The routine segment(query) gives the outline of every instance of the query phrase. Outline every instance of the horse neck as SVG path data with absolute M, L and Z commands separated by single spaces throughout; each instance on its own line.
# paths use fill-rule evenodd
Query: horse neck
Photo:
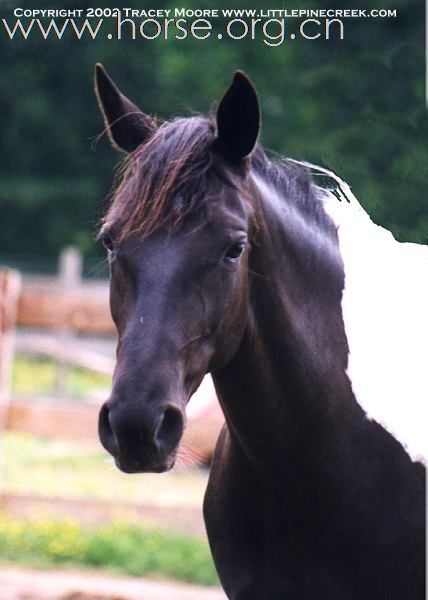
M 328 440 L 336 447 L 333 439 L 336 433 L 341 435 L 356 406 L 346 371 L 348 350 L 341 309 L 341 300 L 344 281 L 343 269 L 334 228 L 325 231 L 314 221 L 305 219 L 297 204 L 290 204 L 262 182 L 257 180 L 257 187 L 260 191 L 257 214 L 258 231 L 250 262 L 250 290 L 248 326 L 240 347 L 232 361 L 213 376 L 231 434 L 252 455 L 278 455 L 278 449 L 295 449 L 303 443 L 319 453 Z

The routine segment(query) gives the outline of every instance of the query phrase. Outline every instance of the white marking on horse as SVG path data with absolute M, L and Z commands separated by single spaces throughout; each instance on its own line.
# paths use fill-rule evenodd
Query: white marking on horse
M 350 190 L 349 186 L 334 174 L 325 169 L 325 174 L 336 180 L 344 197 L 341 201 L 333 193 L 319 190 L 325 209 L 337 226 L 340 248 L 345 267 L 345 287 L 341 303 L 350 352 L 347 372 L 357 400 L 370 418 L 376 420 L 403 445 L 413 460 L 428 460 L 427 414 L 428 386 L 427 342 L 428 338 L 428 246 L 398 242 L 389 231 L 373 223 Z

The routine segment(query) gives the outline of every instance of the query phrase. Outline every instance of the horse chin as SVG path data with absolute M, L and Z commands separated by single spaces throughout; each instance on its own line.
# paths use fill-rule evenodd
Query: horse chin
M 118 469 L 124 473 L 128 474 L 147 473 L 163 473 L 169 471 L 175 466 L 176 456 L 174 455 L 161 462 L 149 462 L 137 460 L 128 461 L 124 461 L 117 458 L 115 460 L 115 464 Z

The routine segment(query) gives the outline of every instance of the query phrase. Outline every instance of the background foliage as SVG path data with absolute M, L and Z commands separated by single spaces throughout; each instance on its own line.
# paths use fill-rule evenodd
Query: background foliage
M 420 0 L 362 0 L 352 4 L 361 8 L 393 8 L 398 10 L 398 19 L 346 19 L 344 41 L 291 40 L 276 48 L 266 46 L 262 41 L 190 40 L 181 41 L 109 40 L 104 36 L 94 41 L 81 40 L 68 33 L 62 40 L 42 40 L 36 36 L 11 41 L 0 32 L 0 117 L 1 121 L 0 172 L 0 253 L 43 255 L 55 254 L 64 244 L 78 244 L 87 255 L 96 253 L 93 234 L 111 186 L 113 168 L 119 157 L 111 150 L 105 137 L 96 140 L 103 128 L 93 92 L 92 77 L 94 62 L 102 62 L 125 93 L 145 110 L 166 118 L 191 111 L 206 112 L 221 95 L 236 68 L 247 70 L 259 90 L 263 113 L 262 144 L 285 155 L 328 165 L 351 184 L 356 194 L 375 221 L 392 230 L 399 239 L 428 243 L 428 176 L 427 119 L 424 101 L 424 3 Z M 218 0 L 215 8 L 250 7 L 278 8 L 278 2 L 234 2 Z M 57 0 L 37 3 L 42 7 L 88 7 L 101 3 Z M 127 0 L 124 7 L 153 8 L 149 0 Z M 292 8 L 322 7 L 318 1 L 295 0 Z M 12 18 L 12 9 L 18 2 L 3 2 L 0 17 Z M 210 2 L 191 0 L 185 7 L 210 7 Z M 346 8 L 343 2 L 329 1 L 328 7 Z M 163 1 L 162 8 L 179 6 L 170 0 Z M 30 1 L 18 5 L 35 7 Z

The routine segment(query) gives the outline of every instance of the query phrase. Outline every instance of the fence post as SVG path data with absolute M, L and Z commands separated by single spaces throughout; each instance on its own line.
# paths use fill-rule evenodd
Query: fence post
M 0 423 L 4 423 L 5 413 L 10 398 L 11 384 L 11 376 L 13 355 L 14 329 L 17 313 L 18 303 L 21 287 L 21 277 L 19 273 L 10 269 L 0 269 Z
M 21 288 L 21 277 L 19 273 L 9 269 L 5 268 L 0 270 L 0 497 L 3 490 L 3 471 L 4 459 L 3 432 L 6 427 L 11 394 L 11 381 L 14 347 L 14 330 L 17 314 L 18 304 Z
M 67 247 L 62 250 L 59 259 L 59 284 L 64 292 L 69 293 L 75 291 L 81 286 L 82 278 L 82 270 L 83 262 L 81 253 L 76 247 Z M 69 372 L 69 368 L 67 364 L 59 360 L 56 375 L 56 391 L 59 396 L 66 396 L 67 379 Z M 67 346 L 73 340 L 73 334 L 66 324 L 59 331 L 59 339 L 62 345 Z

